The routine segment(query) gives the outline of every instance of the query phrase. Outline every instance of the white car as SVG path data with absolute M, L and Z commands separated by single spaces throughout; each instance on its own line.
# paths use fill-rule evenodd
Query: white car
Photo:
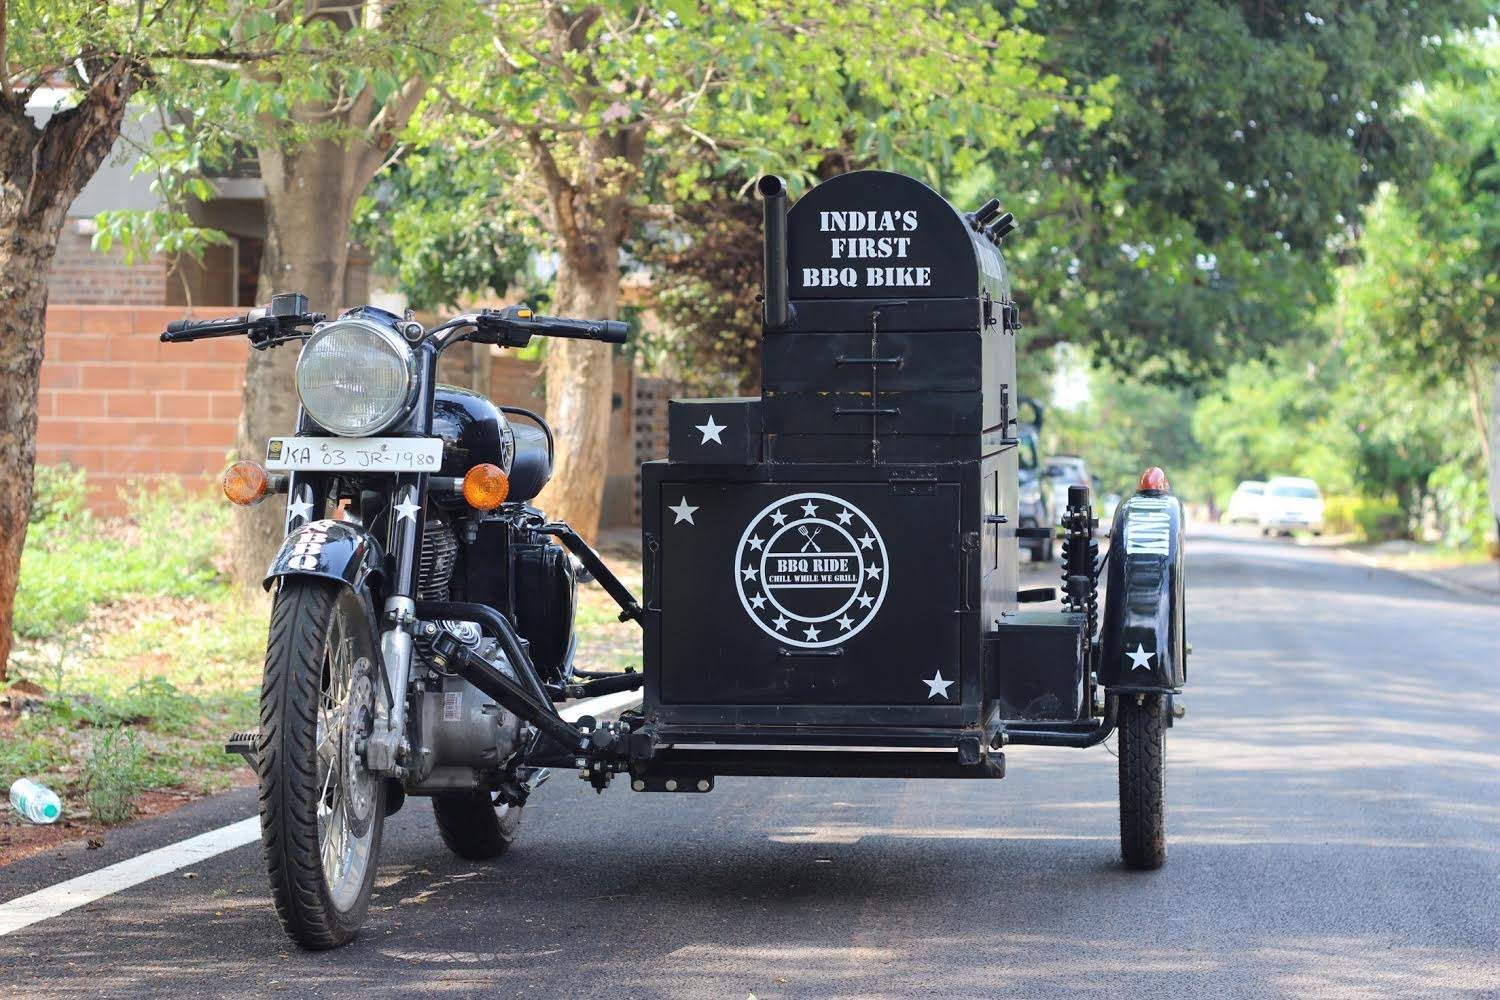
M 1317 484 L 1312 479 L 1289 477 L 1277 477 L 1268 481 L 1259 516 L 1259 524 L 1263 534 L 1269 535 L 1273 532 L 1291 532 L 1295 530 L 1307 530 L 1318 536 L 1323 531 L 1324 503 Z
M 1053 519 L 1056 523 L 1061 524 L 1067 508 L 1068 487 L 1072 485 L 1080 485 L 1091 486 L 1091 479 L 1085 460 L 1077 456 L 1069 455 L 1056 455 L 1046 458 L 1045 471 L 1051 491 Z
M 1243 523 L 1258 524 L 1265 494 L 1266 484 L 1261 481 L 1242 481 L 1236 488 L 1230 499 L 1228 507 L 1223 517 L 1223 521 L 1228 524 Z

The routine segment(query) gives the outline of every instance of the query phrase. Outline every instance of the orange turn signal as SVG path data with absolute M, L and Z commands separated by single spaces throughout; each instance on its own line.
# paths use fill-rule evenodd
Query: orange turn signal
M 229 466 L 222 478 L 222 490 L 226 499 L 239 506 L 253 506 L 262 501 L 269 492 L 270 483 L 267 471 L 258 463 L 251 461 L 240 461 Z
M 485 463 L 472 467 L 464 476 L 462 490 L 465 501 L 474 509 L 482 511 L 493 510 L 505 501 L 509 493 L 509 481 L 505 472 L 496 465 Z
M 1143 492 L 1156 492 L 1161 493 L 1168 492 L 1170 488 L 1166 475 L 1162 468 L 1153 466 L 1144 471 L 1139 481 L 1139 490 Z

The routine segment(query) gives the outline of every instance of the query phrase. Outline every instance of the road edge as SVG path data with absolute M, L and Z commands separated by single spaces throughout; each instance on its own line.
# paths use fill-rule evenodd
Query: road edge
M 1340 558 L 1371 570 L 1379 570 L 1413 579 L 1461 596 L 1478 597 L 1500 602 L 1500 594 L 1490 590 L 1446 579 L 1432 572 L 1416 569 L 1395 567 L 1385 564 L 1366 554 L 1342 547 L 1331 548 Z

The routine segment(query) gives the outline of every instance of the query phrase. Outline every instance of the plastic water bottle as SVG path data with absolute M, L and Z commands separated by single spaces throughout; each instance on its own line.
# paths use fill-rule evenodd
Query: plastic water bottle
M 57 795 L 47 787 L 29 779 L 22 778 L 15 781 L 10 788 L 9 795 L 12 806 L 22 815 L 32 822 L 39 824 L 49 824 L 58 820 L 61 814 L 61 803 Z

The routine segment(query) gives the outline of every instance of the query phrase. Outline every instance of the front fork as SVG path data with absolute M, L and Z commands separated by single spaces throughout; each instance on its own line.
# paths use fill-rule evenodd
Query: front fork
M 366 765 L 369 770 L 399 778 L 405 778 L 405 769 L 401 763 L 408 751 L 405 736 L 408 698 L 407 693 L 412 667 L 417 585 L 427 480 L 427 473 L 398 473 L 388 512 L 387 555 L 390 567 L 387 596 L 382 609 L 380 646 L 384 667 L 388 709 L 377 715 L 375 727 L 367 742 Z

